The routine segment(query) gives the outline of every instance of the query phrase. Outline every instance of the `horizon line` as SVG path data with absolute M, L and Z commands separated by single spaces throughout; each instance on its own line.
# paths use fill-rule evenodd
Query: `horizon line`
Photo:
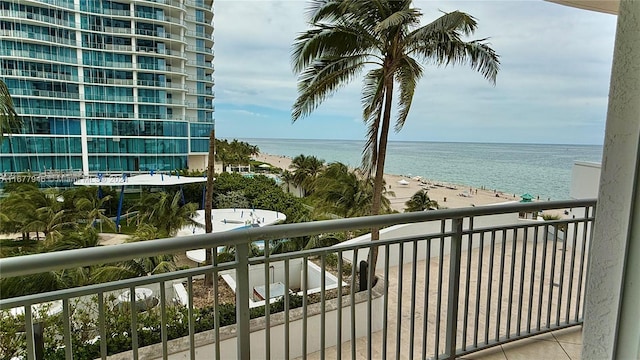
M 475 141 L 431 140 L 389 140 L 388 143 L 399 142 L 407 143 L 412 142 L 435 143 L 454 143 L 477 144 L 488 144 L 511 145 L 557 145 L 566 146 L 564 145 L 573 146 L 602 146 L 605 144 L 589 143 L 554 143 L 532 142 L 508 142 L 488 141 L 484 142 L 480 141 Z M 299 141 L 303 140 L 324 141 L 353 141 L 364 142 L 367 140 L 357 139 L 329 139 L 307 138 L 276 138 L 278 137 L 271 138 L 249 137 L 223 137 L 220 139 L 230 140 L 236 139 L 251 140 L 288 140 Z

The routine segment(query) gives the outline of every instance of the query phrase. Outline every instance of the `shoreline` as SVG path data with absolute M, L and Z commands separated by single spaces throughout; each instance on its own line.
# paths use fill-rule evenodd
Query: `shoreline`
M 517 194 L 507 194 L 497 190 L 491 190 L 473 187 L 460 184 L 452 184 L 440 181 L 429 179 L 424 179 L 417 177 L 411 178 L 401 175 L 385 173 L 384 178 L 389 189 L 395 193 L 395 196 L 388 196 L 391 204 L 391 208 L 400 212 L 404 212 L 405 202 L 411 198 L 416 192 L 422 189 L 427 190 L 429 197 L 433 200 L 437 201 L 441 208 L 457 208 L 486 205 L 507 202 L 520 201 L 520 196 Z M 271 164 L 273 166 L 288 170 L 293 160 L 288 156 L 260 153 L 254 157 L 255 160 Z M 403 179 L 408 184 L 400 183 Z

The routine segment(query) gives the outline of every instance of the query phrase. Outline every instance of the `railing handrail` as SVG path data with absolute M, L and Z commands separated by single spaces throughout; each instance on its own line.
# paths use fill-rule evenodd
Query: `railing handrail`
M 234 231 L 178 237 L 100 247 L 87 248 L 22 256 L 0 259 L 0 270 L 4 277 L 22 276 L 56 270 L 126 260 L 137 257 L 146 257 L 204 248 L 212 248 L 225 245 L 234 245 L 261 240 L 270 240 L 330 232 L 375 227 L 381 227 L 403 223 L 413 223 L 458 218 L 493 215 L 517 212 L 529 212 L 550 209 L 582 207 L 595 205 L 595 199 L 557 201 L 505 204 L 396 214 L 390 214 L 301 223 L 288 224 L 240 229 Z

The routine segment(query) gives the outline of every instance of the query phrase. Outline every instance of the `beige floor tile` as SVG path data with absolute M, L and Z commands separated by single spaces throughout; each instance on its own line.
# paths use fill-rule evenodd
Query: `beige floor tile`
M 510 360 L 547 360 L 551 359 L 556 360 L 568 360 L 570 359 L 560 344 L 555 341 L 525 339 L 520 341 L 508 344 L 502 346 L 507 359 Z
M 539 335 L 534 336 L 528 339 L 535 340 L 541 340 L 552 341 L 556 341 L 556 340 L 552 334 L 551 332 L 547 333 L 546 333 Z
M 568 343 L 582 345 L 582 329 L 581 325 L 576 327 L 573 327 L 552 332 L 554 336 L 558 342 L 564 343 Z
M 500 345 L 486 350 L 481 351 L 461 357 L 461 359 L 468 360 L 507 360 L 507 359 Z
M 578 344 L 564 343 L 560 343 L 560 345 L 564 350 L 567 354 L 571 360 L 579 360 L 581 359 L 581 355 L 582 345 Z

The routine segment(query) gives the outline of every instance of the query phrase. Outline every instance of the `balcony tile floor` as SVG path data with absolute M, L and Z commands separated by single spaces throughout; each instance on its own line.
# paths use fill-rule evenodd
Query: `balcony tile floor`
M 460 359 L 469 360 L 527 360 L 536 359 L 579 360 L 581 357 L 582 331 L 582 327 L 574 327 L 536 336 L 531 338 L 517 341 L 465 356 Z

